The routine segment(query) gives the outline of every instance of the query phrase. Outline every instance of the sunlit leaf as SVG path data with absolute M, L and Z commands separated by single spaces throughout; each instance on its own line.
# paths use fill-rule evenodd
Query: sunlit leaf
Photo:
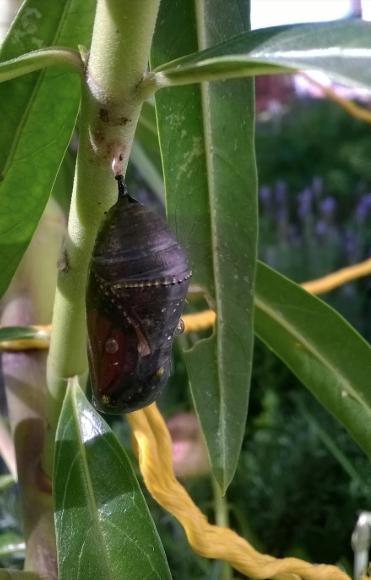
M 157 69 L 159 86 L 163 86 L 197 82 L 206 80 L 287 72 L 304 69 L 316 69 L 325 72 L 334 79 L 347 85 L 361 86 L 371 88 L 371 73 L 369 67 L 371 56 L 371 23 L 356 19 L 352 20 L 345 20 L 323 23 L 289 25 L 258 30 L 248 33 L 244 33 L 201 52 L 164 64 Z
M 371 347 L 338 313 L 319 299 L 263 264 L 259 263 L 255 299 L 255 331 L 268 347 L 274 351 L 320 402 L 348 431 L 353 438 L 371 459 L 371 392 L 370 387 L 371 365 Z
M 0 112 L 1 116 L 0 149 L 0 296 L 4 293 L 41 217 L 75 124 L 80 98 L 80 76 L 66 67 L 54 67 L 44 71 L 31 73 L 0 85 Z M 41 0 L 25 0 L 0 50 L 0 60 L 5 61 L 39 48 L 55 45 L 60 45 L 77 49 L 78 44 L 89 45 L 95 9 L 95 0 L 60 0 L 56 2 L 45 2 Z
M 79 579 L 116 580 L 163 580 L 171 578 L 161 543 L 130 463 L 123 449 L 108 426 L 88 402 L 78 386 L 71 384 L 64 403 L 57 432 L 56 449 L 53 485 L 59 573 L 60 580 Z
M 252 308 L 257 230 L 255 163 L 253 145 L 254 104 L 251 80 L 245 79 L 207 85 L 165 89 L 156 93 L 156 104 L 165 183 L 168 218 L 182 244 L 188 251 L 193 274 L 192 283 L 203 288 L 213 309 L 218 313 L 213 337 L 198 344 L 185 356 L 195 405 L 207 444 L 214 472 L 222 488 L 226 489 L 234 474 L 243 436 L 247 411 L 253 339 Z M 222 41 L 248 28 L 248 3 L 244 1 L 229 2 L 227 11 L 222 0 L 211 3 L 166 0 L 161 3 L 151 62 L 153 68 L 171 59 Z M 178 29 L 178 22 L 182 22 L 182 35 Z

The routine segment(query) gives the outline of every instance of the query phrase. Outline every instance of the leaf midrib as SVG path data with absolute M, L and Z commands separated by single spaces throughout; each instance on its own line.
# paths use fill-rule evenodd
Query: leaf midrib
M 223 366 L 220 340 L 218 340 L 219 329 L 220 301 L 218 283 L 220 279 L 216 248 L 216 233 L 214 205 L 215 186 L 214 182 L 211 155 L 211 141 L 212 143 L 210 120 L 207 113 L 208 109 L 207 104 L 209 101 L 208 84 L 202 83 L 200 87 L 201 93 L 201 98 L 202 116 L 204 132 L 204 140 L 209 207 L 211 237 L 212 259 L 214 279 L 215 305 L 216 316 L 215 329 L 217 378 L 217 384 L 219 387 L 219 399 L 218 436 L 220 456 L 222 457 L 223 474 L 225 474 L 226 464 L 226 431 L 225 426 L 226 424 L 222 393 L 223 389 Z M 205 4 L 204 0 L 194 0 L 197 28 L 197 34 L 199 50 L 206 48 L 206 38 L 204 14 L 205 14 Z
M 94 523 L 94 527 L 100 538 L 100 543 L 104 555 L 103 556 L 105 563 L 105 569 L 107 574 L 107 580 L 114 579 L 111 566 L 109 564 L 109 555 L 108 557 L 106 542 L 103 534 L 101 530 L 100 522 L 98 514 L 98 508 L 90 474 L 86 453 L 86 448 L 82 440 L 79 420 L 78 404 L 77 400 L 79 395 L 74 388 L 74 396 L 70 397 L 72 398 L 73 414 L 74 424 L 77 428 L 78 437 L 77 438 L 80 455 L 83 463 L 83 471 L 90 501 L 90 505 Z
M 337 367 L 330 363 L 312 343 L 305 338 L 303 334 L 298 331 L 295 326 L 291 324 L 285 319 L 277 315 L 273 309 L 269 308 L 263 300 L 257 298 L 257 294 L 255 294 L 254 304 L 255 308 L 259 308 L 286 330 L 302 344 L 324 367 L 330 371 L 332 375 L 338 379 L 339 383 L 343 386 L 345 391 L 351 396 L 363 407 L 367 414 L 371 416 L 371 408 L 358 394 L 353 388 L 351 383 L 338 371 Z

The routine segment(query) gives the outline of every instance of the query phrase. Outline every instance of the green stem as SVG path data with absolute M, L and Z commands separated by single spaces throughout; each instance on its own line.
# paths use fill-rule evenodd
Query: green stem
M 229 528 L 229 511 L 227 502 L 225 496 L 222 496 L 221 489 L 217 481 L 214 476 L 211 476 L 211 479 L 213 491 L 214 505 L 215 521 L 216 525 Z M 223 562 L 222 568 L 220 573 L 219 580 L 233 580 L 233 572 L 231 567 L 228 562 Z
M 6 61 L 0 64 L 0 82 L 4 82 L 29 73 L 55 65 L 66 65 L 71 67 L 81 74 L 83 73 L 83 64 L 80 55 L 77 51 L 63 47 L 52 47 L 43 49 L 29 53 L 8 61 Z
M 97 230 L 106 210 L 117 200 L 115 175 L 125 171 L 143 99 L 139 88 L 146 74 L 150 48 L 160 0 L 98 0 L 92 43 L 85 81 L 82 88 L 80 139 L 74 187 L 69 218 L 68 233 L 64 250 L 64 269 L 59 272 L 53 320 L 53 328 L 48 363 L 48 390 L 47 405 L 48 439 L 44 450 L 43 467 L 49 475 L 52 470 L 52 454 L 56 428 L 69 377 L 77 375 L 81 384 L 86 379 L 87 371 L 85 313 L 85 290 L 88 267 Z
M 197 83 L 257 76 L 262 75 L 287 74 L 295 74 L 298 70 L 293 67 L 285 67 L 277 65 L 266 64 L 252 58 L 246 62 L 241 62 L 218 58 L 206 63 L 201 63 L 193 67 L 164 70 L 155 70 L 150 73 L 143 84 L 142 91 L 151 94 L 162 88 L 172 87 Z

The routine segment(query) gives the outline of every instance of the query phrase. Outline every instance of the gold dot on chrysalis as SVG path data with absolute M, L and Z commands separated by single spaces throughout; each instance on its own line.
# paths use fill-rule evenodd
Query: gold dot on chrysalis
M 175 330 L 174 334 L 179 335 L 183 333 L 185 328 L 184 321 L 180 318 L 176 327 Z
M 164 374 L 164 370 L 162 367 L 158 369 L 156 373 L 157 376 L 160 377 Z
M 119 346 L 116 340 L 112 338 L 109 338 L 105 343 L 105 348 L 106 352 L 111 353 L 113 353 L 112 354 L 117 352 L 119 348 Z
M 108 405 L 110 402 L 110 397 L 106 395 L 102 395 L 101 400 L 103 404 Z

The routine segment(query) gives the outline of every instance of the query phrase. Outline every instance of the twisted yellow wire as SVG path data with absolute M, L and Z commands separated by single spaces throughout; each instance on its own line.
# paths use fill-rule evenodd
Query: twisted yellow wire
M 303 71 L 298 74 L 307 79 L 310 83 L 316 86 L 321 89 L 326 96 L 331 100 L 339 105 L 344 109 L 352 116 L 356 118 L 360 119 L 366 122 L 371 123 L 371 111 L 359 106 L 355 103 L 337 94 L 334 90 L 329 87 L 324 85 Z
M 371 258 L 360 263 L 347 267 L 341 269 L 335 272 L 318 279 L 302 283 L 301 285 L 306 291 L 316 295 L 324 293 L 334 289 L 339 286 L 357 278 L 371 274 Z M 215 318 L 215 313 L 210 310 L 206 310 L 196 314 L 183 315 L 182 317 L 185 327 L 185 332 L 193 332 L 205 329 L 213 325 Z
M 307 291 L 313 294 L 321 294 L 329 291 L 352 280 L 371 274 L 371 258 L 360 263 L 347 267 L 341 269 L 333 273 L 327 275 L 319 279 L 302 283 L 301 286 Z
M 189 542 L 195 552 L 206 558 L 226 560 L 237 570 L 247 576 L 258 579 L 270 578 L 280 580 L 298 580 L 302 578 L 308 580 L 350 580 L 349 576 L 335 566 L 327 565 L 314 565 L 296 558 L 277 559 L 271 556 L 259 553 L 244 539 L 228 528 L 209 524 L 206 518 L 192 500 L 181 484 L 176 480 L 172 468 L 172 441 L 164 421 L 155 403 L 146 408 L 126 415 L 137 443 L 134 449 L 139 456 L 139 464 L 146 486 L 151 494 L 158 503 L 177 518 L 184 528 Z

